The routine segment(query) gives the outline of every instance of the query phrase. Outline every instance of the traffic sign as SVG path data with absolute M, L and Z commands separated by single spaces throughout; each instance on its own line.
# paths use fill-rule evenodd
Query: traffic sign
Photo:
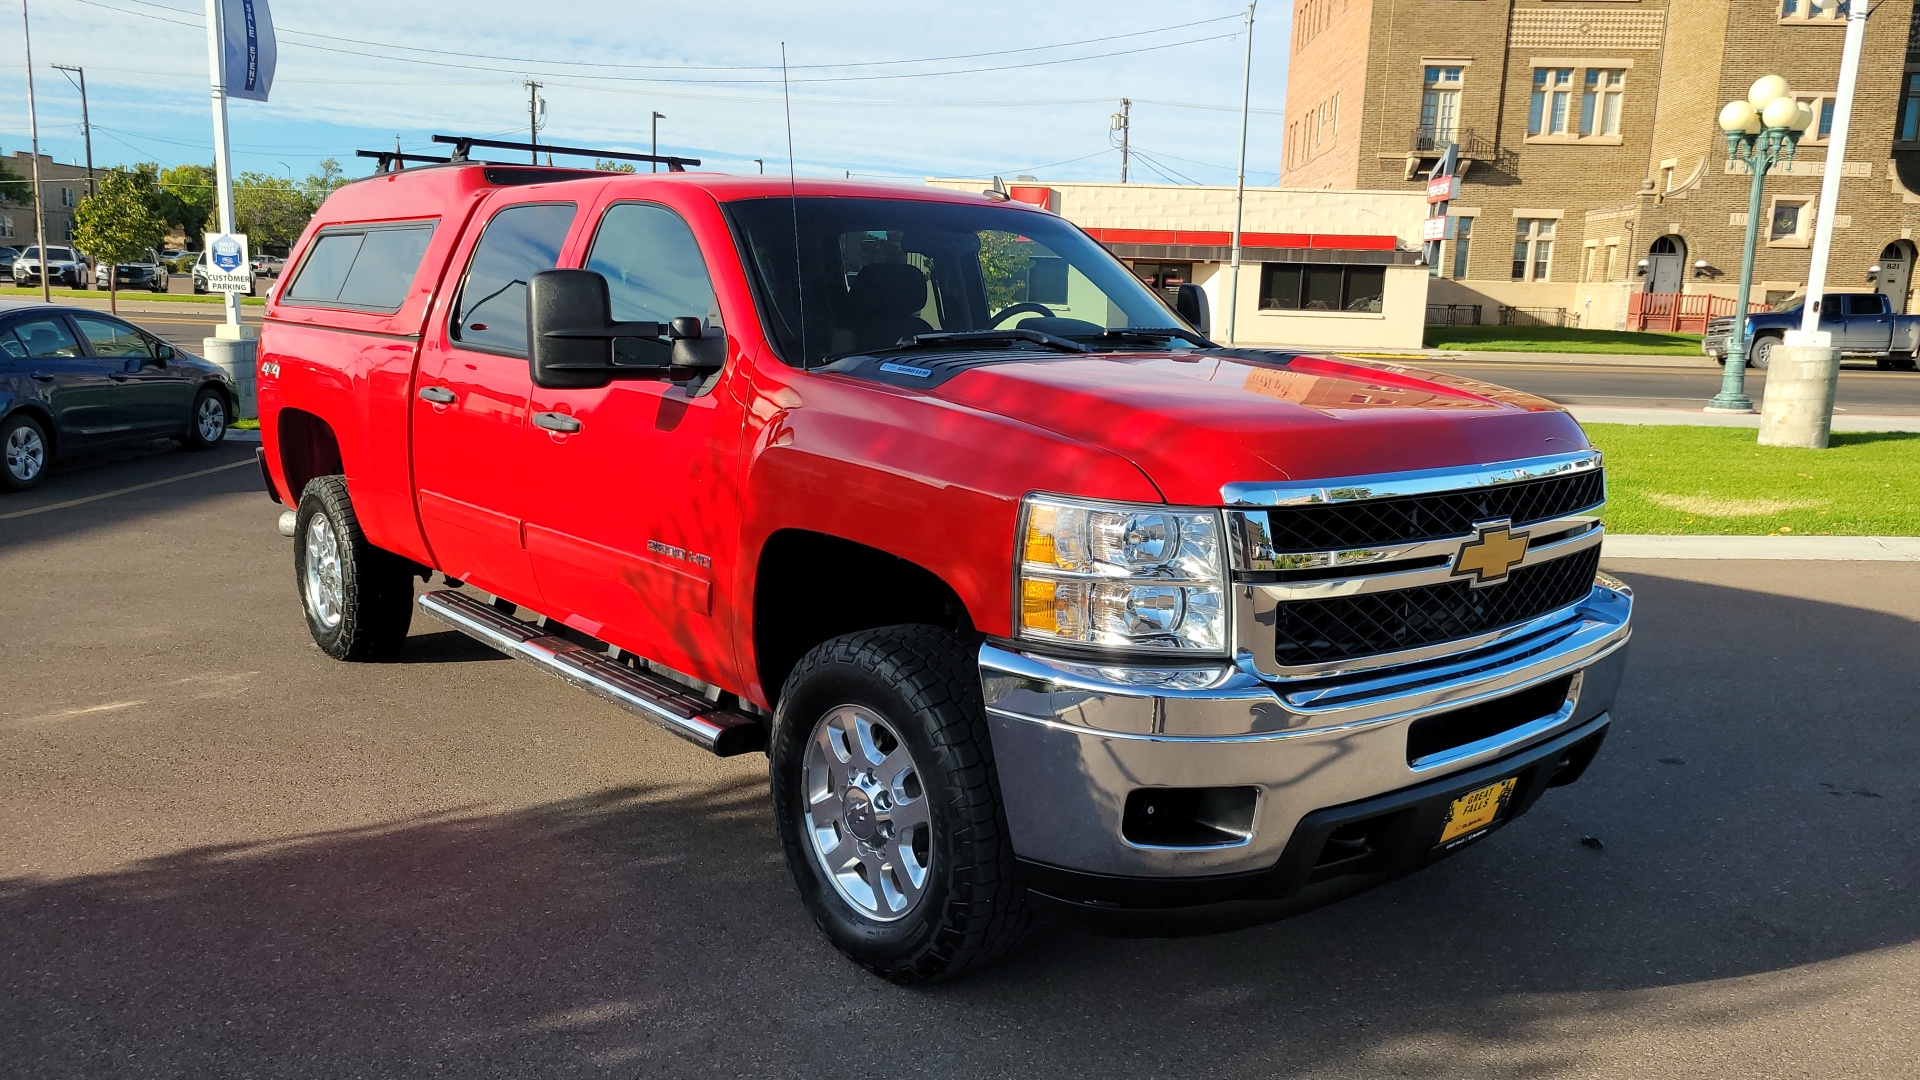
M 209 261 L 207 276 L 207 287 L 211 292 L 249 294 L 253 286 L 247 235 L 242 233 L 207 233 L 205 238 Z

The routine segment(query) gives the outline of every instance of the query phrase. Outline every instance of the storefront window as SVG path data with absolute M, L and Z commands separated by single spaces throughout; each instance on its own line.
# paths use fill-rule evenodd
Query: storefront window
M 1352 266 L 1325 264 L 1270 263 L 1263 265 L 1260 300 L 1261 310 L 1380 312 L 1383 308 L 1385 268 L 1380 266 Z

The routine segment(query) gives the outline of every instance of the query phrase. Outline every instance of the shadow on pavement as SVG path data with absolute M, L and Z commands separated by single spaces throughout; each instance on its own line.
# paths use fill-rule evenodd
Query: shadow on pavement
M 758 776 L 668 788 L 630 786 L 510 812 L 473 807 L 366 828 L 176 853 L 109 874 L 62 879 L 0 878 L 0 1055 L 10 1076 L 548 1075 L 615 1068 L 620 1075 L 1275 1075 L 1317 1069 L 1361 1074 L 1459 1072 L 1463 1044 L 1492 1061 L 1472 1074 L 1531 1076 L 1569 1065 L 1553 1033 L 1616 1023 L 1651 991 L 1688 991 L 1668 1008 L 1710 1024 L 1795 1008 L 1809 991 L 1784 980 L 1724 998 L 1711 981 L 1770 973 L 1909 943 L 1920 934 L 1920 863 L 1910 831 L 1920 799 L 1910 765 L 1920 754 L 1911 698 L 1920 627 L 1888 614 L 1636 574 L 1643 607 L 1633 663 L 1613 734 L 1591 773 L 1488 842 L 1411 879 L 1289 921 L 1216 937 L 1152 941 L 1100 938 L 1069 925 L 1044 926 L 1010 962 L 957 985 L 912 992 L 877 982 L 836 957 L 812 929 L 787 882 Z
M 169 439 L 131 447 L 79 455 L 58 462 L 37 488 L 26 493 L 0 493 L 0 548 L 50 542 L 123 525 L 145 527 L 166 512 L 183 509 L 239 492 L 255 492 L 259 500 L 260 518 L 241 527 L 272 529 L 277 507 L 268 500 L 254 457 L 258 442 L 231 440 L 202 453 L 185 452 Z

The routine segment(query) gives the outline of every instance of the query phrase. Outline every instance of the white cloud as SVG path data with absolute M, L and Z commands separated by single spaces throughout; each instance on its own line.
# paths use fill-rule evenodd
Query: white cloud
M 661 150 L 690 154 L 728 171 L 750 170 L 757 156 L 774 172 L 785 167 L 786 139 L 778 66 L 783 39 L 793 68 L 793 137 L 801 171 L 814 174 L 979 175 L 1033 171 L 1052 179 L 1118 179 L 1119 155 L 1108 148 L 1108 118 L 1123 96 L 1133 100 L 1134 179 L 1157 182 L 1153 164 L 1201 182 L 1231 183 L 1244 42 L 1235 21 L 1232 3 L 1172 6 L 1132 0 L 1039 4 L 986 0 L 964 4 L 844 3 L 822 6 L 727 0 L 542 5 L 476 0 L 458 4 L 400 5 L 362 0 L 279 0 L 272 14 L 282 33 L 273 102 L 231 104 L 236 168 L 305 174 L 319 158 L 402 142 L 422 148 L 433 131 L 524 137 L 529 75 L 543 82 L 549 117 L 542 141 L 646 150 L 650 113 L 662 111 Z M 80 156 L 78 98 L 50 63 L 86 64 L 98 162 L 197 161 L 211 158 L 203 32 L 194 0 L 35 0 L 33 29 L 43 145 L 63 160 Z M 1250 183 L 1274 183 L 1281 141 L 1288 12 L 1272 3 L 1255 29 L 1254 106 L 1248 153 Z M 26 145 L 24 67 L 16 50 L 0 93 L 1 138 L 10 152 Z M 873 78 L 918 71 L 992 67 L 1115 52 L 1103 59 L 927 78 Z M 932 64 L 821 69 L 817 66 L 975 53 L 1000 54 Z M 454 54 L 417 54 L 295 35 L 293 29 Z M 1033 46 L 1129 34 L 1184 22 L 1201 25 L 1048 51 Z M 635 70 L 648 64 L 760 66 L 731 72 Z M 1150 52 L 1130 50 L 1219 35 L 1236 36 Z M 489 57 L 550 58 L 542 65 Z M 580 69 L 563 64 L 630 65 Z

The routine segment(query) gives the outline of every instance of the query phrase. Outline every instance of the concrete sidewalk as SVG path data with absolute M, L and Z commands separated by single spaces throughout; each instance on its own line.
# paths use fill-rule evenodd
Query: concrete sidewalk
M 1821 561 L 1920 562 L 1920 538 L 1908 537 L 1837 536 L 1697 536 L 1616 534 L 1605 537 L 1603 551 L 1605 559 L 1754 560 Z
M 1415 366 L 1437 362 L 1485 363 L 1546 363 L 1592 366 L 1703 369 L 1717 369 L 1719 365 L 1703 355 L 1659 355 L 1481 351 L 1425 349 L 1417 351 L 1386 350 L 1345 352 L 1335 350 L 1336 355 L 1378 362 L 1401 363 Z
M 1710 413 L 1693 409 L 1631 408 L 1617 407 L 1572 405 L 1565 408 L 1581 423 L 1601 423 L 1635 425 L 1670 425 L 1742 428 L 1758 430 L 1761 418 L 1759 414 Z M 1836 411 L 1832 421 L 1831 431 L 1844 433 L 1867 432 L 1920 432 L 1920 416 L 1906 416 L 1851 414 Z

